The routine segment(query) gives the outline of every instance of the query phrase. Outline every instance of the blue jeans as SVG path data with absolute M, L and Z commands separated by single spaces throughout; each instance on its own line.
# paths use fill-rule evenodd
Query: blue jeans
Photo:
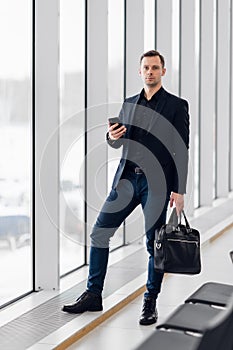
M 87 289 L 92 292 L 101 295 L 107 268 L 109 251 L 109 241 L 121 224 L 136 207 L 141 204 L 145 220 L 146 244 L 149 255 L 148 270 L 148 277 L 146 285 L 147 289 L 145 297 L 150 296 L 156 299 L 161 288 L 163 274 L 155 271 L 154 266 L 154 248 L 155 230 L 163 225 L 166 221 L 166 216 L 169 199 L 168 193 L 162 194 L 149 189 L 146 177 L 143 173 L 137 175 L 132 168 L 126 168 L 116 189 L 112 189 L 101 210 L 91 233 L 91 243 L 90 258 L 89 273 L 87 285 Z

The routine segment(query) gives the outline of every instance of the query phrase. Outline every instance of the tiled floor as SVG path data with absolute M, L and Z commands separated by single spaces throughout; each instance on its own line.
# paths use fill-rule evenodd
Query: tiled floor
M 211 243 L 205 246 L 202 251 L 202 271 L 200 275 L 194 276 L 170 275 L 165 278 L 161 294 L 158 301 L 159 322 L 163 321 L 166 317 L 196 289 L 205 282 L 210 281 L 215 281 L 225 283 L 233 284 L 233 266 L 229 257 L 229 251 L 233 249 L 233 229 L 231 229 L 223 234 L 223 235 Z M 109 349 L 114 350 L 132 350 L 154 331 L 156 325 L 148 326 L 139 326 L 138 320 L 141 310 L 142 300 L 143 295 L 135 300 L 122 310 L 113 316 L 86 336 L 68 348 L 71 350 L 105 350 Z

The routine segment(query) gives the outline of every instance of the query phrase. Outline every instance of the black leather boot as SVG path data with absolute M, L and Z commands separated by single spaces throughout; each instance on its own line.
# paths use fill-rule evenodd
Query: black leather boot
M 68 312 L 71 313 L 82 313 L 86 311 L 101 311 L 103 310 L 102 301 L 102 297 L 98 295 L 87 290 L 77 299 L 75 303 L 66 305 L 63 306 L 62 311 Z
M 145 297 L 144 300 L 142 312 L 139 322 L 142 325 L 150 325 L 156 323 L 158 318 L 158 313 L 156 307 L 156 299 L 155 299 L 151 297 Z

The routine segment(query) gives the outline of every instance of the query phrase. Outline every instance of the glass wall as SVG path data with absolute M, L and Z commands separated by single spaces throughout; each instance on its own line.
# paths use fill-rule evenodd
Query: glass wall
M 32 290 L 32 247 L 31 224 L 31 208 L 32 152 L 31 125 L 32 114 L 32 9 L 30 0 L 10 0 L 6 1 L 0 0 L 0 43 L 1 47 L 0 64 L 0 301 L 1 305 Z
M 84 142 L 85 131 L 84 114 L 85 92 L 85 0 L 61 0 L 60 3 L 60 162 L 61 160 L 60 203 L 60 270 L 62 275 L 84 264 L 85 260 L 84 237 L 84 189 L 81 184 L 81 180 L 84 176 L 84 167 L 85 151 Z
M 57 1 L 50 7 L 37 6 L 41 4 L 49 4 L 54 2 L 38 2 L 35 9 L 36 27 L 36 57 L 43 57 L 42 61 L 35 60 L 35 89 L 36 97 L 41 96 L 41 81 L 47 87 L 47 76 L 44 69 L 47 63 L 54 67 L 52 88 L 48 90 L 53 99 L 48 109 L 43 109 L 47 99 L 36 99 L 37 115 L 46 121 L 34 130 L 39 146 L 43 145 L 47 123 L 47 111 L 53 111 L 51 129 L 57 126 L 57 107 L 56 80 L 59 68 L 60 108 L 59 140 L 60 170 L 59 204 L 60 210 L 60 261 L 57 261 L 58 240 L 50 236 L 52 243 L 56 241 L 56 247 L 49 252 L 53 258 L 53 268 L 46 281 L 53 275 L 57 283 L 58 265 L 62 276 L 86 264 L 85 253 L 87 237 L 85 231 L 84 217 L 89 215 L 92 221 L 92 208 L 85 207 L 85 181 L 90 173 L 86 171 L 85 155 L 93 149 L 85 141 L 85 98 L 90 109 L 103 101 L 104 113 L 100 125 L 107 129 L 107 117 L 118 115 L 125 94 L 141 87 L 141 80 L 137 75 L 139 49 L 146 50 L 153 48 L 155 42 L 165 57 L 168 71 L 163 81 L 166 89 L 177 95 L 182 91 L 182 96 L 190 102 L 191 127 L 196 126 L 192 136 L 194 152 L 190 152 L 194 175 L 194 186 L 193 207 L 211 207 L 217 197 L 226 198 L 229 194 L 226 190 L 229 171 L 232 178 L 233 161 L 231 136 L 233 127 L 232 106 L 232 83 L 229 78 L 232 73 L 232 26 L 232 2 L 209 1 L 153 0 L 130 2 L 123 0 L 109 0 L 105 2 L 78 0 L 60 0 L 60 10 L 57 14 Z M 0 144 L 0 306 L 33 290 L 32 260 L 32 163 L 33 151 L 32 126 L 32 12 L 32 0 L 0 0 Z M 43 282 L 47 263 L 44 257 L 44 240 L 48 244 L 47 224 L 41 216 L 46 212 L 36 206 L 36 220 L 45 225 L 38 226 L 35 250 L 35 282 Z M 142 217 L 136 213 L 134 217 L 127 218 L 125 231 L 122 225 L 111 242 L 111 250 L 142 238 Z M 101 186 L 101 193 L 109 192 L 122 150 L 116 150 L 105 146 L 104 131 L 101 135 L 104 151 L 100 158 L 104 165 L 108 164 L 108 174 L 104 171 Z M 97 15 L 103 25 L 97 35 L 89 35 L 96 21 Z M 43 180 L 48 187 L 51 181 L 50 170 L 46 168 Z M 182 29 L 183 18 L 193 23 L 191 31 Z M 57 199 L 50 196 L 51 206 L 56 205 L 55 215 L 57 215 Z M 58 168 L 57 157 L 51 152 L 51 160 L 56 158 L 53 176 Z M 47 55 L 40 47 L 50 47 L 53 55 Z M 57 67 L 57 50 L 59 44 L 60 66 Z M 190 15 L 184 17 L 180 11 L 183 7 Z M 86 51 L 86 28 L 89 38 L 89 47 Z M 86 3 L 88 3 L 88 26 L 86 27 Z M 52 193 L 58 193 L 57 186 L 54 185 Z M 39 158 L 37 146 L 35 164 Z M 98 72 L 97 79 L 93 78 L 93 72 Z M 193 84 L 199 88 L 186 89 Z M 43 37 L 49 33 L 47 43 Z M 140 33 L 135 40 L 135 30 Z M 197 50 L 190 49 L 194 43 Z M 58 29 L 60 36 L 56 43 Z M 95 138 L 91 144 L 96 147 Z M 106 100 L 108 112 L 105 114 Z M 45 24 L 45 12 L 48 16 Z M 229 30 L 225 30 L 225 21 Z M 86 75 L 90 84 L 85 81 Z M 56 155 L 58 150 L 55 142 Z M 222 74 L 223 67 L 226 74 Z M 229 16 L 231 10 L 231 23 Z

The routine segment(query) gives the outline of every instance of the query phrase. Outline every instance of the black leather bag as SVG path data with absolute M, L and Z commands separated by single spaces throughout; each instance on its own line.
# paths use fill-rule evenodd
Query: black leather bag
M 176 209 L 174 208 L 169 220 L 167 224 L 163 225 L 160 229 L 155 231 L 155 239 L 154 256 L 155 270 L 159 272 L 163 272 L 183 274 L 196 274 L 200 273 L 201 269 L 200 246 L 200 235 L 198 231 L 190 226 L 184 212 L 182 214 L 185 220 L 185 225 L 181 224 L 181 216 L 179 221 L 176 213 Z

